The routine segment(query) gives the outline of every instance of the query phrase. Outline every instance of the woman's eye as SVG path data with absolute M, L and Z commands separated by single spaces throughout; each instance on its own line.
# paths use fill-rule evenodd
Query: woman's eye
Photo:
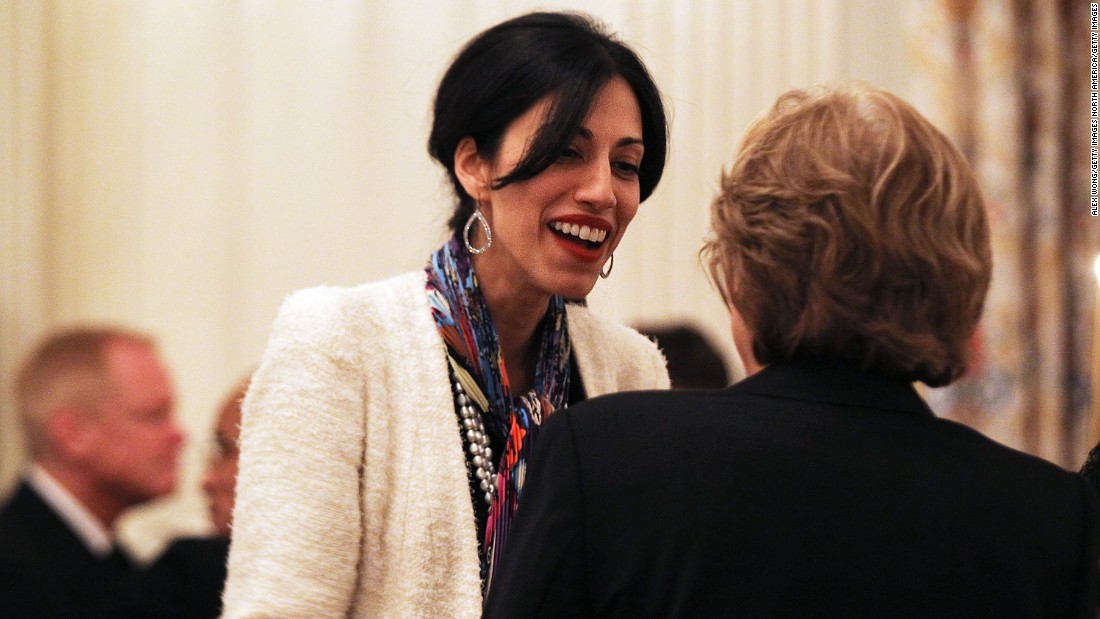
M 572 147 L 568 147 L 563 150 L 559 156 L 559 160 L 569 160 L 576 159 L 580 158 L 580 154 L 578 150 Z
M 614 163 L 614 166 L 619 173 L 626 176 L 636 176 L 639 172 L 639 166 L 631 162 L 623 161 Z

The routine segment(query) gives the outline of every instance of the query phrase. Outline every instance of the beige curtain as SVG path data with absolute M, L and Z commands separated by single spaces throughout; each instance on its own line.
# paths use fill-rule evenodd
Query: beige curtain
M 981 329 L 973 343 L 976 363 L 969 375 L 953 386 L 929 395 L 939 412 L 962 421 L 1006 443 L 1074 469 L 1080 465 L 1089 447 L 1088 425 L 1091 328 L 1097 287 L 1090 269 L 1100 241 L 1100 226 L 1088 206 L 1088 3 L 1075 0 L 932 0 L 924 2 L 911 39 L 922 85 L 915 90 L 919 105 L 956 140 L 973 162 L 985 191 L 993 228 L 994 279 Z
M 23 457 L 25 450 L 18 422 L 13 412 L 12 381 L 19 360 L 49 319 L 44 291 L 48 272 L 44 242 L 45 212 L 40 206 L 45 202 L 47 172 L 44 162 L 46 147 L 43 138 L 46 127 L 44 111 L 40 104 L 44 97 L 45 79 L 44 10 L 40 4 L 1 2 L 0 7 L 0 111 L 0 171 L 0 496 L 9 487 L 18 472 L 16 465 Z

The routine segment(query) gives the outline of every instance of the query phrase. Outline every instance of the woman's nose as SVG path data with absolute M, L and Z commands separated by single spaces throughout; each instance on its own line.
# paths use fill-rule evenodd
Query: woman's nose
M 615 194 L 612 171 L 609 163 L 596 161 L 585 168 L 585 175 L 575 194 L 576 200 L 581 203 L 590 204 L 598 209 L 605 209 L 614 207 L 617 203 L 617 198 Z

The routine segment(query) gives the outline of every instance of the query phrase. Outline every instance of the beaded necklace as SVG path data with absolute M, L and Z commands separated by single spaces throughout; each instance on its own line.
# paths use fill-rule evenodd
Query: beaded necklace
M 521 493 L 526 465 L 543 418 L 567 404 L 571 371 L 571 358 L 564 299 L 557 296 L 551 298 L 539 334 L 539 347 L 534 389 L 521 395 L 512 392 L 494 324 L 478 284 L 469 254 L 458 236 L 454 236 L 434 253 L 426 269 L 426 291 L 438 329 L 447 349 L 456 411 L 466 447 L 469 472 L 481 494 L 479 498 L 489 506 L 484 536 L 481 542 L 482 576 L 486 591 L 491 586 L 493 569 L 503 548 Z M 489 443 L 492 435 L 504 440 L 503 454 L 495 455 Z
M 455 398 L 455 405 L 460 417 L 461 429 L 465 434 L 470 470 L 476 479 L 484 502 L 491 506 L 497 497 L 497 474 L 490 442 L 480 411 L 487 410 L 488 405 L 476 384 L 471 385 L 471 395 L 467 395 L 463 382 L 470 385 L 474 379 L 448 354 L 449 371 Z M 474 407 L 480 404 L 480 409 Z

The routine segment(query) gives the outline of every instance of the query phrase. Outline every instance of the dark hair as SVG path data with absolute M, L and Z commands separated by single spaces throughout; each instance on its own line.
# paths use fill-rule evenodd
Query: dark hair
M 730 376 L 724 360 L 718 350 L 702 331 L 690 324 L 678 324 L 651 326 L 644 325 L 635 326 L 636 330 L 656 343 L 666 358 L 672 389 L 714 389 L 727 387 L 730 383 Z
M 1085 461 L 1080 470 L 1080 474 L 1087 480 L 1095 492 L 1100 493 L 1100 444 L 1096 444 L 1089 452 Z
M 659 182 L 666 160 L 668 131 L 665 112 L 658 88 L 639 57 L 629 48 L 609 34 L 594 19 L 578 13 L 534 12 L 514 18 L 487 29 L 465 45 L 443 76 L 435 98 L 433 127 L 427 144 L 430 155 L 445 167 L 459 200 L 448 226 L 458 233 L 475 207 L 474 199 L 463 188 L 455 172 L 454 155 L 459 142 L 466 137 L 473 137 L 480 155 L 490 159 L 496 155 L 503 135 L 510 123 L 548 95 L 554 97 L 547 118 L 522 160 L 508 174 L 495 180 L 494 189 L 532 178 L 551 165 L 574 137 L 599 90 L 613 77 L 620 76 L 630 85 L 640 107 L 645 151 L 639 170 L 640 198 L 644 202 Z
M 861 83 L 789 91 L 750 126 L 732 166 L 722 175 L 721 192 L 712 205 L 712 235 L 702 252 L 726 301 L 734 306 L 754 334 L 753 353 L 761 365 L 786 360 L 811 360 L 847 363 L 890 376 L 941 387 L 961 375 L 967 367 L 970 340 L 980 319 L 992 269 L 989 228 L 981 191 L 968 163 L 951 141 L 910 105 L 888 92 Z

